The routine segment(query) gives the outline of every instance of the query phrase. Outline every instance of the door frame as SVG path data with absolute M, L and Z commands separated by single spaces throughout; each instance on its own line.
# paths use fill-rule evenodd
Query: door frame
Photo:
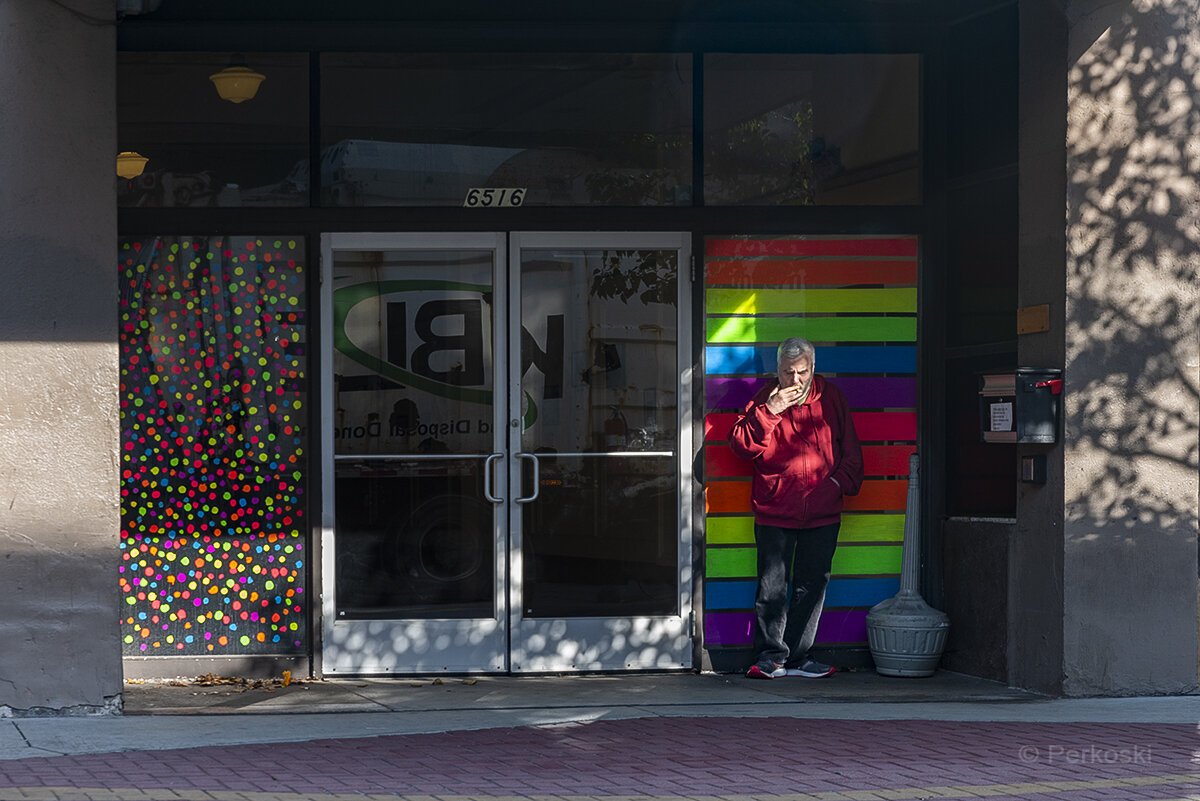
M 503 287 L 507 269 L 507 233 L 326 233 L 322 235 L 321 286 L 321 440 L 322 444 L 321 479 L 322 497 L 320 587 L 321 633 L 321 674 L 367 675 L 371 674 L 470 673 L 503 672 L 508 668 L 507 551 L 506 516 L 503 503 L 493 503 L 493 618 L 337 621 L 334 525 L 335 521 L 335 477 L 333 363 L 333 255 L 335 250 L 368 249 L 457 249 L 490 250 L 494 253 L 492 276 L 493 401 L 492 406 L 492 454 L 503 453 L 505 403 L 498 384 L 507 376 L 507 348 L 502 348 L 507 297 L 495 287 Z M 381 642 L 385 637 L 392 642 L 446 638 L 457 647 L 432 651 L 443 658 L 433 659 L 407 654 L 405 661 L 390 661 L 397 653 L 371 653 L 365 662 L 351 652 L 339 653 L 340 642 Z M 502 500 L 508 497 L 506 462 L 484 454 L 484 470 L 495 469 L 494 495 Z
M 692 405 L 691 234 L 683 232 L 547 232 L 513 231 L 509 233 L 509 364 L 507 409 L 521 410 L 521 250 L 525 248 L 675 250 L 679 255 L 676 300 L 676 451 L 676 531 L 679 614 L 667 616 L 645 616 L 620 619 L 606 617 L 522 618 L 522 504 L 515 499 L 529 495 L 521 485 L 520 457 L 523 433 L 516 414 L 505 427 L 510 436 L 507 449 L 508 475 L 512 476 L 508 534 L 509 544 L 510 672 L 606 671 L 691 668 L 693 660 L 694 620 L 692 594 L 693 497 L 691 468 L 693 417 Z M 618 636 L 632 642 L 644 636 L 670 643 L 670 659 L 650 648 L 636 651 L 629 645 L 622 656 L 567 656 L 554 652 L 551 647 L 556 635 L 572 632 L 594 641 L 607 636 Z M 546 642 L 547 648 L 534 650 L 532 642 Z
M 319 598 L 312 604 L 321 616 L 315 661 L 321 675 L 376 675 L 603 670 L 687 669 L 692 667 L 696 624 L 693 597 L 693 518 L 692 465 L 693 434 L 692 273 L 692 234 L 685 232 L 546 232 L 508 230 L 496 232 L 326 232 L 321 235 L 320 294 L 320 477 L 322 498 L 319 546 L 313 571 Z M 576 664 L 544 657 L 516 659 L 518 641 L 514 635 L 521 616 L 512 600 L 520 590 L 520 576 L 509 566 L 519 564 L 519 505 L 514 501 L 521 489 L 509 477 L 519 475 L 521 429 L 510 427 L 508 409 L 520 409 L 520 247 L 672 249 L 679 253 L 676 319 L 677 432 L 676 449 L 676 516 L 679 615 L 629 618 L 633 628 L 619 633 L 635 637 L 658 625 L 657 635 L 674 638 L 671 660 L 627 659 Z M 334 250 L 412 248 L 444 249 L 452 243 L 455 248 L 494 250 L 492 285 L 505 291 L 493 291 L 493 440 L 495 495 L 503 501 L 494 505 L 495 588 L 494 619 L 378 620 L 337 621 L 334 526 L 334 497 L 333 278 Z M 386 654 L 375 654 L 365 664 L 337 651 L 339 643 L 389 637 L 394 641 L 415 635 L 448 637 L 467 642 L 483 625 L 487 642 L 498 644 L 499 651 L 482 659 L 432 660 L 412 659 L 389 661 Z M 567 618 L 588 625 L 610 618 Z

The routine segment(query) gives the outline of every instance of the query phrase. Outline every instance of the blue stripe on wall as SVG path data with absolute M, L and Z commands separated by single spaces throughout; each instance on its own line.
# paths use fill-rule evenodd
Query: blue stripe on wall
M 899 577 L 861 579 L 832 579 L 827 591 L 825 607 L 869 607 L 899 592 Z M 753 609 L 756 582 L 750 580 L 722 581 L 709 579 L 706 586 L 705 608 L 711 610 L 736 609 Z
M 916 348 L 912 346 L 862 346 L 842 345 L 837 347 L 817 347 L 816 354 L 818 373 L 916 373 Z M 712 375 L 767 374 L 775 369 L 775 346 L 707 346 L 706 351 L 706 373 Z
M 870 606 L 895 595 L 899 591 L 900 585 L 899 577 L 888 577 L 884 578 L 856 579 L 836 579 L 830 581 L 825 603 L 826 607 L 847 607 Z
M 705 593 L 705 608 L 711 610 L 734 609 L 753 609 L 756 581 L 721 581 L 709 578 L 706 585 Z

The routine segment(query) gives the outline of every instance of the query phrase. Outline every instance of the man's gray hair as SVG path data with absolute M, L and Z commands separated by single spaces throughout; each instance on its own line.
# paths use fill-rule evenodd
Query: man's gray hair
M 777 349 L 777 367 L 785 362 L 792 362 L 803 356 L 807 358 L 810 368 L 814 373 L 816 368 L 815 359 L 815 347 L 811 342 L 802 338 L 794 337 L 787 339 L 780 343 Z

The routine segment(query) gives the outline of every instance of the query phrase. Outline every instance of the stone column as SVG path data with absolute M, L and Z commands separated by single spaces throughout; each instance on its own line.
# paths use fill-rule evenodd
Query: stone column
M 1068 6 L 1066 172 L 1067 182 L 1065 336 L 1066 367 L 1062 599 L 1063 603 L 1063 691 L 1068 695 L 1188 692 L 1197 687 L 1197 536 L 1200 507 L 1197 452 L 1200 427 L 1200 286 L 1200 77 L 1200 0 L 1075 1 Z
M 115 136 L 115 35 L 112 0 L 71 0 L 71 11 L 44 0 L 0 1 L 0 220 L 0 270 L 5 286 L 0 295 L 0 379 L 0 717 L 32 710 L 77 713 L 119 710 L 121 685 L 116 576 L 119 521 L 118 472 L 116 225 L 114 184 Z

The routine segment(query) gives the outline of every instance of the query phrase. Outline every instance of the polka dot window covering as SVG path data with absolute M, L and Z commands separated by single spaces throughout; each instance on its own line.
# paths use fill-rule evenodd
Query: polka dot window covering
M 121 441 L 121 557 L 119 577 L 123 650 L 128 655 L 295 654 L 307 650 L 306 591 L 307 554 L 306 515 L 305 249 L 299 237 L 178 237 L 125 238 L 118 247 Z

